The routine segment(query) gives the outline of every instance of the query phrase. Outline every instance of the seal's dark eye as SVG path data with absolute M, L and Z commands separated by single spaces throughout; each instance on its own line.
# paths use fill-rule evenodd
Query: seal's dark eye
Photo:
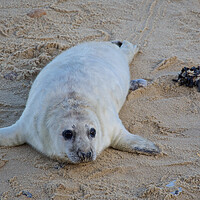
M 62 136 L 63 136 L 65 140 L 70 140 L 73 136 L 73 131 L 71 130 L 65 130 L 62 132 Z
M 96 130 L 93 128 L 91 128 L 90 131 L 90 135 L 93 139 L 94 138 L 96 134 Z

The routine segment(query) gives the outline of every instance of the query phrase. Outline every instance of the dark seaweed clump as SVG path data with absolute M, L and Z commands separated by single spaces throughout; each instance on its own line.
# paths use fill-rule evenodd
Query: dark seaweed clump
M 191 88 L 195 86 L 197 87 L 199 92 L 200 92 L 200 66 L 196 67 L 188 68 L 186 67 L 182 68 L 181 73 L 179 74 L 177 79 L 173 79 L 173 81 L 178 82 L 180 86 L 181 85 L 184 85 Z

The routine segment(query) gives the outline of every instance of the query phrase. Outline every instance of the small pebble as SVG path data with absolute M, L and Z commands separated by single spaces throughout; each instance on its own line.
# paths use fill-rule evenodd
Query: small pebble
M 182 192 L 182 188 L 180 186 L 177 191 L 176 189 L 173 193 L 172 191 L 171 194 L 175 195 L 175 196 L 180 194 Z
M 134 91 L 135 90 L 141 87 L 146 87 L 147 85 L 147 81 L 143 79 L 137 79 L 135 80 L 131 80 L 130 83 L 130 90 Z
M 42 17 L 42 16 L 47 14 L 45 10 L 41 9 L 37 9 L 32 11 L 26 14 L 28 15 L 28 16 L 32 18 L 38 18 Z
M 167 183 L 166 187 L 174 187 L 175 185 L 176 180 L 171 181 L 168 185 Z
M 59 163 L 55 165 L 54 168 L 55 169 L 60 169 L 65 167 L 67 165 L 64 163 Z
M 22 194 L 28 197 L 28 198 L 32 198 L 32 194 L 30 192 L 26 191 L 22 191 Z

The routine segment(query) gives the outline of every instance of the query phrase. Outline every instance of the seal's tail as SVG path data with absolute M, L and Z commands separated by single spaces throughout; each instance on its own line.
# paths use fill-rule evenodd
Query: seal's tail
M 15 146 L 23 144 L 26 142 L 25 139 L 24 135 L 21 132 L 19 128 L 19 125 L 16 121 L 16 123 L 8 127 L 2 128 L 0 128 L 0 146 Z

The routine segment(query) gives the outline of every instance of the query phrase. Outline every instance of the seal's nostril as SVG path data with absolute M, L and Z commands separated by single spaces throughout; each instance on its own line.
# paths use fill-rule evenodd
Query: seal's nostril
M 91 151 L 87 153 L 86 156 L 88 159 L 92 157 L 92 152 Z
M 81 152 L 81 158 L 84 159 L 85 159 L 86 155 L 84 152 Z
M 79 150 L 78 151 L 77 153 L 80 159 L 83 160 L 91 159 L 92 157 L 92 151 L 90 151 L 86 153 Z

